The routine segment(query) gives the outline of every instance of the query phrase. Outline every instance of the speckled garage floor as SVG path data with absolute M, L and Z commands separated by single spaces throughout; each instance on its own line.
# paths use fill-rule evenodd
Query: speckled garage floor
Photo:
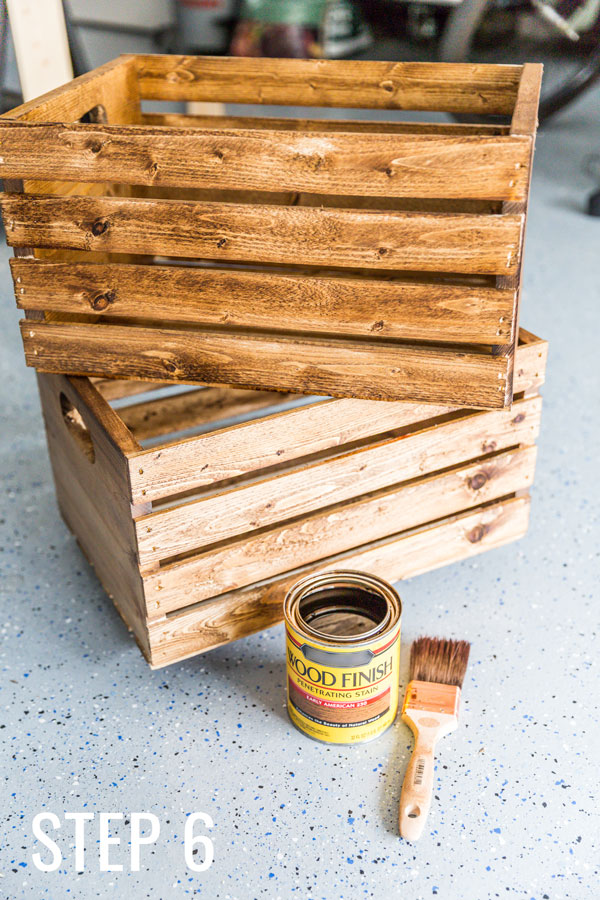
M 347 749 L 328 748 L 305 739 L 290 726 L 285 714 L 283 636 L 281 627 L 152 674 L 57 514 L 33 373 L 24 367 L 5 250 L 2 254 L 1 361 L 1 655 L 2 829 L 0 898 L 104 898 L 111 887 L 130 898 L 168 898 L 194 894 L 209 898 L 382 898 L 390 896 L 476 900 L 510 896 L 539 900 L 598 898 L 598 600 L 598 457 L 600 285 L 600 222 L 582 215 L 582 203 L 592 185 L 580 171 L 584 155 L 600 148 L 600 91 L 594 92 L 539 135 L 529 227 L 522 324 L 552 342 L 530 532 L 520 543 L 404 583 L 404 645 L 421 632 L 470 638 L 473 658 L 466 680 L 461 728 L 443 743 L 436 772 L 435 801 L 425 836 L 418 845 L 403 844 L 395 831 L 400 783 L 411 745 L 409 730 L 399 721 L 379 742 Z M 142 848 L 142 872 L 130 873 L 126 846 L 111 846 L 111 861 L 124 865 L 123 872 L 99 872 L 98 816 L 88 824 L 85 872 L 75 874 L 72 822 L 65 822 L 64 812 L 124 812 L 125 820 L 113 830 L 126 844 L 131 812 L 149 810 L 158 815 L 162 833 L 153 848 Z M 186 868 L 182 843 L 186 814 L 203 810 L 213 818 L 214 864 L 198 875 Z M 43 810 L 57 814 L 61 827 L 54 834 L 65 857 L 58 871 L 43 874 L 33 866 L 32 817 Z

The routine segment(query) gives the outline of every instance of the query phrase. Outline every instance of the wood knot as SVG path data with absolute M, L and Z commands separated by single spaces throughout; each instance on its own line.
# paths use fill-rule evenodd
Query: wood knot
M 177 367 L 174 363 L 169 361 L 165 361 L 164 366 L 165 370 L 171 373 L 175 373 L 177 371 Z
M 174 70 L 167 75 L 167 80 L 172 83 L 176 84 L 193 82 L 195 79 L 194 73 L 187 69 L 181 67 Z
M 115 302 L 116 297 L 115 292 L 111 290 L 108 290 L 103 292 L 98 293 L 91 298 L 90 303 L 91 308 L 96 311 L 100 311 L 104 310 L 113 303 Z
M 467 539 L 472 543 L 476 543 L 481 541 L 489 531 L 489 525 L 479 524 L 472 529 L 467 535 Z
M 497 446 L 497 442 L 492 440 L 488 442 L 484 441 L 482 444 L 482 452 L 486 453 L 493 452 Z
M 220 160 L 223 160 L 224 158 L 224 154 L 221 150 L 217 149 L 214 151 L 214 155 Z
M 476 473 L 473 477 L 468 479 L 468 483 L 470 488 L 474 490 L 480 490 L 485 484 L 488 480 L 488 476 L 484 471 Z
M 525 413 L 520 413 L 512 419 L 512 424 L 518 424 L 524 421 L 526 417 Z
M 388 249 L 383 247 L 380 247 L 377 252 L 379 256 L 383 256 L 387 254 L 388 253 Z
M 382 82 L 380 86 L 385 91 L 391 93 L 394 89 L 394 85 L 392 81 L 387 80 Z
M 100 236 L 106 232 L 109 226 L 108 220 L 104 218 L 97 218 L 93 223 L 91 227 L 91 231 L 93 235 L 97 237 Z
M 100 153 L 103 147 L 103 143 L 99 140 L 91 140 L 89 147 L 90 151 L 94 154 Z
M 394 170 L 390 167 L 389 166 L 384 170 L 386 175 L 389 177 L 393 177 L 394 173 Z
M 384 320 L 380 320 L 372 324 L 370 331 L 379 332 L 383 330 L 385 325 L 385 324 Z
M 224 238 L 222 238 L 217 241 L 217 246 L 218 248 L 222 248 L 227 242 L 228 241 Z

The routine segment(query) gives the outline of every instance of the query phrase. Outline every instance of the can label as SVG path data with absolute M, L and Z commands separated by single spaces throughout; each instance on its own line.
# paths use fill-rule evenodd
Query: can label
M 349 647 L 330 647 L 297 634 L 288 624 L 286 629 L 288 710 L 293 723 L 301 730 L 316 739 L 330 743 L 358 743 L 377 737 L 394 721 L 398 710 L 399 685 L 400 624 L 392 631 L 380 636 L 377 641 Z

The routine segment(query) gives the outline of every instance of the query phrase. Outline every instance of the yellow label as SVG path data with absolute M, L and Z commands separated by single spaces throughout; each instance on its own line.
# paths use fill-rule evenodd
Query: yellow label
M 295 725 L 311 737 L 330 743 L 358 743 L 377 737 L 393 722 L 397 714 L 399 695 L 400 624 L 393 631 L 379 637 L 377 642 L 335 648 L 308 640 L 287 626 L 287 690 L 289 715 Z

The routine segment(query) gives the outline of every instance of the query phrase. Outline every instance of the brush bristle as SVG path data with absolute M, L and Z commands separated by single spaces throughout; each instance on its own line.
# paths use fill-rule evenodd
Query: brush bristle
M 412 643 L 410 658 L 410 680 L 414 680 L 447 684 L 462 687 L 470 653 L 470 643 L 463 640 L 456 641 L 441 638 L 421 637 Z

